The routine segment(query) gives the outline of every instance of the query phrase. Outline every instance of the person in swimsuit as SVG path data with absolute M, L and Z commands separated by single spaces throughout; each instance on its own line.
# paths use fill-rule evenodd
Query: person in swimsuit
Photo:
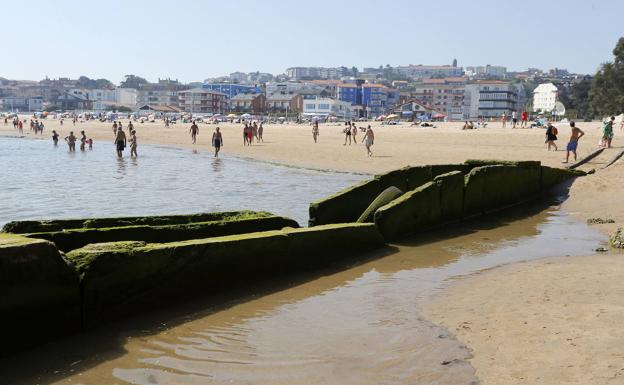
M 243 132 L 244 146 L 248 144 L 248 131 L 249 129 L 247 123 L 245 123 L 245 125 L 243 129 Z
M 85 147 L 87 139 L 84 131 L 81 131 L 81 137 L 80 142 L 81 140 L 80 149 L 81 151 L 85 151 Z
M 355 123 L 352 123 L 351 133 L 352 139 L 354 143 L 357 143 L 357 137 L 356 139 L 357 133 L 357 128 Z
M 198 133 L 199 130 L 197 125 L 195 121 L 193 121 L 189 131 L 191 134 L 192 139 L 192 143 L 195 144 L 196 142 L 196 137 Z
M 527 123 L 528 119 L 528 113 L 526 110 L 522 112 L 521 117 L 521 126 L 522 128 L 526 128 Z
M 212 144 L 215 149 L 215 157 L 219 157 L 218 156 L 220 149 L 223 145 L 223 140 L 221 132 L 219 127 L 217 127 L 215 132 L 213 133 L 212 140 Z
M 319 129 L 318 120 L 317 120 L 313 122 L 312 130 L 313 138 L 315 143 L 317 143 L 317 139 L 319 135 Z
M 568 163 L 569 159 L 570 152 L 574 153 L 574 160 L 577 161 L 577 152 L 578 142 L 581 137 L 586 134 L 581 130 L 575 126 L 575 122 L 571 120 L 570 124 L 571 130 L 571 135 L 570 140 L 567 146 L 566 159 L 564 163 Z
M 501 118 L 502 124 L 502 128 L 506 128 L 507 116 L 506 112 L 504 112 Z
M 259 141 L 263 142 L 263 123 L 261 122 L 258 128 L 258 137 Z
M 555 143 L 554 143 L 557 139 L 557 132 L 555 127 L 549 122 L 547 126 L 546 132 L 545 134 L 546 138 L 545 143 L 548 144 L 548 151 L 550 151 L 551 147 L 554 147 L 556 152 L 558 149 Z
M 601 146 L 611 148 L 612 138 L 613 140 L 614 135 L 613 128 L 615 120 L 615 116 L 612 116 L 609 121 L 606 122 L 603 126 L 603 135 L 601 143 Z
M 131 153 L 130 156 L 132 157 L 136 157 L 138 156 L 137 151 L 137 144 L 136 131 L 134 130 L 131 131 L 130 142 Z
M 121 158 L 123 154 L 123 150 L 125 149 L 126 145 L 126 136 L 122 128 L 120 126 L 117 131 L 115 140 L 114 142 L 116 146 L 116 149 L 118 157 Z
M 344 130 L 343 131 L 345 135 L 345 141 L 343 145 L 346 145 L 348 139 L 349 145 L 351 145 L 351 126 L 350 122 L 347 122 Z
M 72 130 L 69 135 L 70 136 L 65 137 L 65 141 L 67 142 L 69 149 L 70 153 L 71 152 L 75 151 L 75 143 L 77 138 L 74 135 Z
M 52 136 L 53 142 L 55 147 L 58 146 L 58 140 L 59 136 L 57 132 L 54 129 L 52 132 Z
M 254 139 L 255 137 L 256 142 L 259 142 L 258 130 L 258 126 L 256 122 L 255 123 L 254 121 L 252 130 L 253 134 Z
M 371 147 L 374 143 L 374 133 L 370 125 L 368 125 L 363 141 L 365 144 L 367 151 L 367 153 L 369 157 L 373 155 L 372 150 L 371 152 Z

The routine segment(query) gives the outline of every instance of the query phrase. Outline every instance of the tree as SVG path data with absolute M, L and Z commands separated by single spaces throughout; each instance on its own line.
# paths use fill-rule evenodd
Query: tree
M 102 88 L 107 89 L 111 89 L 115 87 L 109 80 L 105 79 L 91 79 L 86 76 L 80 76 L 77 81 L 77 84 L 82 88 L 91 89 Z
M 131 88 L 138 89 L 142 86 L 148 83 L 149 82 L 145 79 L 141 77 L 134 75 L 130 74 L 132 75 L 125 75 L 125 80 L 120 83 L 120 87 L 123 88 Z
M 589 94 L 591 106 L 594 111 L 600 115 L 605 116 L 621 112 L 624 105 L 624 38 L 620 38 L 613 51 L 614 61 L 603 64 L 594 77 Z

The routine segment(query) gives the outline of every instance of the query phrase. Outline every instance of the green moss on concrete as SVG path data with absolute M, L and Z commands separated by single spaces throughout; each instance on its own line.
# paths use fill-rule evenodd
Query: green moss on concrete
M 541 185 L 542 189 L 547 190 L 551 188 L 569 180 L 577 177 L 586 175 L 586 173 L 582 171 L 578 170 L 563 169 L 557 168 L 553 168 L 545 166 L 541 166 Z
M 0 337 L 2 344 L 0 356 L 24 349 L 39 343 L 78 331 L 80 327 L 80 296 L 78 275 L 65 261 L 52 243 L 42 240 L 34 240 L 19 236 L 3 234 L 0 238 Z
M 309 222 L 310 226 L 314 226 L 335 223 L 346 223 L 355 222 L 381 191 L 380 182 L 378 178 L 373 178 L 350 187 L 324 199 L 319 200 L 311 204 L 309 210 L 310 218 Z
M 427 165 L 422 166 L 410 166 L 403 168 L 403 171 L 406 176 L 408 184 L 406 192 L 407 191 L 413 190 L 423 185 L 428 182 L 432 181 L 432 175 L 431 166 Z
M 494 166 L 485 166 L 481 167 L 475 167 L 465 176 L 464 201 L 463 217 L 467 218 L 484 214 L 484 193 L 486 173 L 488 168 Z
M 357 222 L 359 223 L 363 223 L 367 222 L 372 223 L 374 220 L 374 213 L 381 207 L 389 203 L 395 199 L 401 196 L 404 192 L 394 186 L 390 186 L 379 194 L 375 199 L 358 219 Z
M 24 221 L 10 222 L 3 227 L 3 232 L 18 233 L 28 233 L 57 232 L 72 229 L 80 229 L 85 228 L 89 229 L 100 228 L 122 227 L 135 226 L 158 226 L 180 224 L 188 224 L 201 222 L 230 220 L 230 221 L 271 216 L 272 214 L 265 212 L 243 211 L 230 212 L 204 213 L 197 214 L 156 216 L 131 217 L 96 218 L 86 219 L 51 220 L 45 221 Z
M 492 165 L 498 165 L 515 166 L 523 168 L 540 168 L 542 162 L 538 161 L 518 161 L 496 160 L 485 160 L 469 159 L 464 162 L 467 166 L 478 167 Z
M 440 197 L 441 219 L 443 223 L 450 223 L 462 221 L 463 213 L 464 189 L 464 174 L 460 171 L 452 171 L 448 173 L 439 175 L 434 178 L 434 182 L 440 186 Z
M 395 187 L 402 191 L 407 191 L 408 185 L 407 176 L 404 169 L 399 169 L 384 174 L 378 175 L 375 178 L 379 180 L 379 187 L 381 191 L 385 190 L 390 187 Z
M 440 186 L 436 183 L 430 182 L 422 186 L 405 194 L 388 204 L 377 210 L 374 219 L 380 231 L 386 240 L 396 240 L 407 235 L 433 229 L 441 225 L 440 190 Z
M 466 174 L 474 167 L 469 165 L 463 164 L 444 164 L 440 165 L 431 165 L 432 175 L 432 179 L 439 175 L 441 175 L 456 171 L 463 172 L 461 173 Z
M 483 196 L 484 210 L 487 212 L 500 210 L 506 207 L 516 205 L 525 202 L 534 198 L 539 194 L 541 189 L 540 182 L 541 175 L 539 167 L 538 168 L 526 166 L 497 165 L 486 168 L 486 176 Z
M 60 250 L 67 251 L 73 250 L 92 243 L 100 243 L 122 241 L 165 242 L 173 242 L 191 239 L 215 237 L 227 235 L 280 229 L 287 226 L 298 227 L 297 223 L 293 220 L 288 218 L 273 216 L 267 213 L 261 213 L 257 216 L 253 213 L 246 213 L 242 215 L 234 215 L 222 216 L 223 219 L 218 221 L 157 226 L 139 225 L 122 227 L 68 230 L 60 232 L 40 233 L 31 234 L 28 236 L 48 240 L 54 242 Z

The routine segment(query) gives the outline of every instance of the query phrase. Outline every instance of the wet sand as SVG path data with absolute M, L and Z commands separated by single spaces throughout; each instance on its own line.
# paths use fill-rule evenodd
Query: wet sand
M 570 254 L 586 252 L 603 243 L 603 237 L 553 208 L 523 207 L 503 215 L 488 217 L 445 232 L 424 235 L 394 246 L 379 255 L 364 256 L 364 262 L 343 270 L 329 271 L 320 276 L 312 276 L 269 294 L 248 298 L 221 309 L 204 311 L 151 327 L 136 330 L 120 325 L 50 345 L 13 359 L 6 363 L 12 370 L 1 373 L 7 384 L 192 384 L 407 384 L 475 384 L 479 381 L 470 362 L 471 354 L 468 349 L 445 330 L 425 318 L 421 310 L 431 297 L 460 277 L 503 264 L 554 256 L 559 252 Z
M 546 151 L 543 129 L 502 129 L 499 122 L 490 123 L 489 128 L 461 131 L 462 123 L 436 123 L 437 128 L 410 127 L 409 123 L 393 126 L 384 126 L 377 122 L 359 122 L 358 126 L 372 125 L 375 132 L 374 157 L 368 158 L 363 144 L 344 145 L 343 124 L 320 124 L 320 140 L 315 144 L 312 138 L 310 125 L 282 124 L 266 125 L 264 131 L 264 143 L 256 143 L 248 147 L 242 145 L 242 124 L 220 123 L 224 140 L 223 153 L 265 161 L 308 168 L 367 173 L 380 173 L 410 165 L 461 162 L 469 158 L 519 160 L 541 160 L 545 165 L 560 166 L 565 157 L 565 151 Z M 161 121 L 153 123 L 135 123 L 139 145 L 139 157 L 141 153 L 141 144 L 149 143 L 211 151 L 211 138 L 216 125 L 201 124 L 196 146 L 191 143 L 189 131 L 190 124 L 176 124 L 166 129 Z M 94 139 L 94 147 L 107 146 L 114 155 L 112 124 L 92 121 L 72 125 L 71 121 L 65 121 L 61 128 L 58 120 L 45 119 L 44 139 L 51 141 L 51 130 L 55 129 L 61 136 L 60 146 L 64 145 L 63 139 L 72 129 L 77 136 L 81 129 Z M 578 123 L 587 134 L 579 146 L 579 157 L 589 153 L 596 147 L 600 134 L 600 123 Z M 559 148 L 564 150 L 569 134 L 569 127 L 562 126 L 559 130 Z M 11 126 L 0 123 L 0 135 L 13 135 L 18 132 Z M 34 136 L 26 127 L 23 135 Z M 357 139 L 360 143 L 364 136 L 358 132 Z M 128 120 L 123 120 L 125 128 Z

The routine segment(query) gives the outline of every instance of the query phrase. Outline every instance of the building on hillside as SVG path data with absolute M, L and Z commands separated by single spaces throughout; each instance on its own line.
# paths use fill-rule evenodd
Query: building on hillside
M 489 64 L 485 66 L 474 66 L 466 67 L 466 76 L 477 79 L 502 79 L 506 78 L 507 74 L 507 68 L 503 66 L 493 66 Z
M 42 111 L 44 107 L 44 100 L 43 96 L 24 97 L 14 96 L 6 96 L 0 98 L 0 111 L 23 112 L 29 112 Z
M 349 120 L 353 118 L 353 109 L 350 103 L 333 99 L 320 97 L 316 99 L 306 99 L 303 103 L 303 116 L 312 117 L 316 116 L 321 117 L 325 117 L 332 116 L 346 120 Z
M 222 93 L 226 95 L 230 100 L 235 96 L 240 93 L 261 93 L 264 91 L 258 87 L 253 85 L 249 85 L 230 83 L 203 83 L 202 88 Z
M 266 97 L 266 106 L 267 112 L 279 113 L 286 112 L 301 113 L 301 107 L 303 103 L 303 99 L 302 96 L 296 93 L 288 92 L 277 92 Z
M 323 67 L 291 67 L 286 70 L 286 75 L 292 80 L 298 81 L 301 80 L 328 79 L 339 79 L 343 77 L 353 75 L 353 71 L 345 67 L 329 67 L 331 68 Z
M 368 117 L 373 116 L 379 116 L 384 114 L 389 106 L 388 105 L 388 89 L 386 86 L 379 84 L 372 84 L 366 83 L 362 85 L 362 104 L 365 108 Z
M 89 111 L 93 109 L 93 101 L 88 98 L 88 95 L 84 94 L 78 93 L 63 92 L 50 101 L 49 99 L 50 107 L 56 110 L 69 111 L 83 111 L 87 110 Z
M 260 93 L 239 93 L 233 97 L 230 101 L 231 106 L 231 110 L 237 112 L 242 112 L 254 114 L 263 114 L 266 110 L 266 98 L 264 94 Z
M 222 93 L 203 88 L 195 88 L 178 92 L 179 106 L 184 112 L 195 113 L 222 113 L 228 111 L 229 108 L 227 95 Z
M 401 76 L 414 80 L 419 80 L 431 78 L 454 77 L 458 77 L 463 76 L 464 72 L 462 67 L 458 67 L 450 65 L 435 66 L 415 65 L 409 65 L 407 66 L 399 66 L 393 68 L 393 72 Z
M 414 85 L 414 91 L 409 93 L 410 99 L 415 99 L 426 105 L 430 106 L 438 112 L 445 115 L 448 120 L 463 120 L 464 116 L 464 100 L 466 79 L 462 77 L 452 77 L 454 78 L 434 79 L 427 79 L 422 81 L 422 83 Z
M 158 83 L 150 83 L 142 85 L 137 91 L 137 105 L 144 106 L 144 105 L 155 106 L 161 105 L 172 106 L 178 106 L 179 103 L 178 98 L 178 92 L 189 87 L 176 80 L 166 79 L 158 79 Z
M 299 93 L 305 90 L 322 90 L 324 87 L 321 86 L 312 82 L 299 82 L 290 81 L 286 82 L 270 82 L 265 84 L 266 94 L 268 95 L 280 92 L 291 93 Z
M 523 86 L 520 84 L 513 84 L 509 82 L 494 80 L 482 80 L 466 85 L 464 100 L 464 119 L 493 118 L 498 118 L 505 114 L 510 117 L 513 112 L 520 113 L 524 108 L 525 95 Z
M 552 83 L 544 83 L 535 88 L 533 92 L 533 111 L 535 112 L 548 113 L 554 110 L 557 99 L 558 92 L 558 88 Z
M 119 104 L 127 107 L 132 109 L 136 108 L 138 104 L 137 101 L 137 90 L 130 88 L 117 88 L 113 91 L 115 91 L 115 102 Z

